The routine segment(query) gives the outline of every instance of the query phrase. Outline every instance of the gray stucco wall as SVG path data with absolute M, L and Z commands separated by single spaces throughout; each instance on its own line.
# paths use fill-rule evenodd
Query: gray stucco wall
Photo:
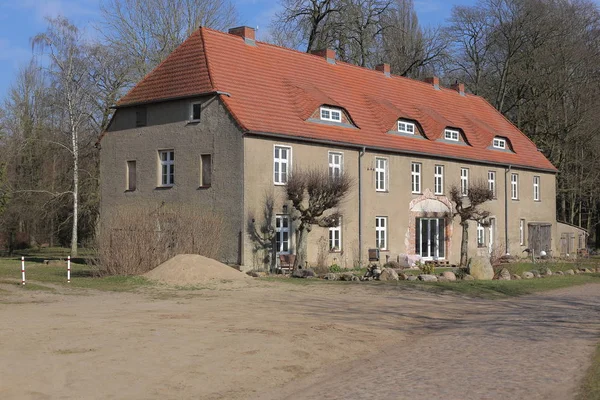
M 224 218 L 224 233 L 219 260 L 232 264 L 240 264 L 240 237 L 242 229 L 243 203 L 243 149 L 242 134 L 218 97 L 208 97 L 166 102 L 147 105 L 147 126 L 136 128 L 136 107 L 118 109 L 109 128 L 101 142 L 100 184 L 101 188 L 101 217 L 108 215 L 114 207 L 139 204 L 150 207 L 157 207 L 163 202 L 170 204 L 184 204 L 198 207 L 199 212 L 213 213 Z M 167 149 L 175 151 L 175 186 L 168 188 L 159 188 L 158 151 Z M 200 188 L 200 172 L 201 154 L 212 154 L 212 183 L 210 188 Z M 126 164 L 128 160 L 136 160 L 137 186 L 136 191 L 126 191 Z M 202 102 L 202 113 L 200 123 L 190 123 L 190 104 L 198 101 Z

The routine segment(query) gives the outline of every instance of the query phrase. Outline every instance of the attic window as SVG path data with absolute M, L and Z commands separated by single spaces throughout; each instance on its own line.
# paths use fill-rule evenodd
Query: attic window
M 444 138 L 447 140 L 454 141 L 459 141 L 459 133 L 457 130 L 447 129 L 446 129 L 444 134 Z
M 410 122 L 399 120 L 398 122 L 398 126 L 397 128 L 398 132 L 408 134 L 415 134 L 415 124 Z
M 201 117 L 201 112 L 202 104 L 198 102 L 196 102 L 191 104 L 190 111 L 190 120 L 195 122 L 200 121 Z
M 493 147 L 498 149 L 502 149 L 502 150 L 506 149 L 506 139 L 500 138 L 494 138 L 493 141 Z
M 341 122 L 341 110 L 339 109 L 324 106 L 320 108 L 320 119 L 326 121 L 337 122 Z

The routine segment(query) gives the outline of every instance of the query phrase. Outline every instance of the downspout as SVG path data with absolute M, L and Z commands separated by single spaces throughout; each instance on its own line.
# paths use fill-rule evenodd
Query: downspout
M 363 225 L 362 218 L 363 220 L 362 211 L 362 158 L 366 151 L 366 147 L 361 147 L 363 148 L 359 151 L 358 166 L 358 221 L 359 225 L 358 230 L 359 254 L 359 264 L 362 268 L 362 264 L 363 256 L 362 258 L 363 246 L 362 233 L 363 229 Z
M 505 224 L 505 254 L 507 255 L 511 254 L 509 253 L 508 224 L 508 175 L 513 167 L 510 164 L 506 170 L 505 168 Z

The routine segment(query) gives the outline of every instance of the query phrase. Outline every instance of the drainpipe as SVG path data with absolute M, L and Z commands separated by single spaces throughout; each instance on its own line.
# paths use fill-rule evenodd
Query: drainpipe
M 363 148 L 359 151 L 358 166 L 358 221 L 359 225 L 358 229 L 359 253 L 359 265 L 362 266 L 362 259 L 363 243 L 362 236 L 363 226 L 362 218 L 363 220 L 362 211 L 362 158 L 366 151 L 366 147 L 361 147 Z
M 505 224 L 505 254 L 508 255 L 510 254 L 509 251 L 508 226 L 508 175 L 513 167 L 510 164 L 506 170 L 505 168 Z

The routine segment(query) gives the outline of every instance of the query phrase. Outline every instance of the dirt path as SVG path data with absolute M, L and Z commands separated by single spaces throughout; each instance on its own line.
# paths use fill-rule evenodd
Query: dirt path
M 24 291 L 0 285 L 0 300 L 0 399 L 251 399 L 522 399 L 569 399 L 600 334 L 600 285 L 580 286 L 547 294 L 506 301 L 483 301 L 384 286 L 324 284 L 304 286 L 277 283 L 255 282 L 246 287 L 224 287 L 196 291 L 148 290 L 141 293 L 109 293 L 77 290 L 54 293 Z

